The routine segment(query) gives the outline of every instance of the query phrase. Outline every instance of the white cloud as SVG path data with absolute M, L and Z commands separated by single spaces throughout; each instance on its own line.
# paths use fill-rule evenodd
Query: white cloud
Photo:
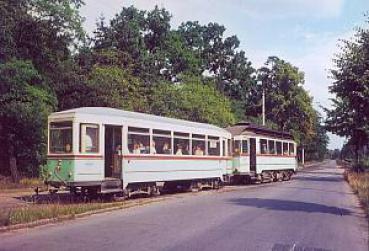
M 245 13 L 253 17 L 268 18 L 279 18 L 302 17 L 318 17 L 327 18 L 336 17 L 340 15 L 344 4 L 344 0 L 277 0 L 248 0 L 246 1 L 239 1 L 241 6 Z

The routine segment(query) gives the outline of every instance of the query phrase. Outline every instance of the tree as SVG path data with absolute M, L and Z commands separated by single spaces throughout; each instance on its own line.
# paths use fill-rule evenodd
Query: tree
M 154 89 L 152 97 L 151 108 L 151 112 L 158 115 L 184 119 L 197 122 L 209 123 L 225 127 L 235 122 L 231 107 L 229 100 L 210 85 L 204 85 L 200 79 L 196 77 L 190 77 L 186 76 L 182 83 L 174 85 L 167 82 L 162 82 Z
M 53 108 L 56 102 L 54 97 L 47 92 L 47 87 L 41 76 L 29 61 L 12 60 L 7 63 L 0 65 L 0 129 L 1 151 L 4 155 L 2 157 L 7 159 L 10 172 L 14 181 L 18 181 L 19 177 L 19 170 L 27 174 L 36 174 L 38 165 L 42 162 L 45 151 L 45 132 L 44 128 L 47 123 L 47 115 Z
M 349 143 L 355 146 L 356 163 L 359 163 L 359 151 L 364 145 L 368 143 L 369 129 L 369 111 L 367 108 L 369 104 L 369 28 L 359 28 L 353 40 L 344 40 L 340 48 L 341 52 L 336 57 L 334 61 L 335 65 L 335 69 L 331 70 L 332 77 L 334 81 L 329 91 L 337 97 L 333 101 L 333 109 L 326 109 L 327 115 L 326 123 L 328 130 L 335 134 L 349 138 Z
M 303 87 L 304 81 L 304 74 L 298 68 L 287 62 L 277 57 L 269 57 L 265 66 L 258 70 L 258 79 L 262 81 L 262 85 L 257 85 L 252 89 L 253 94 L 249 104 L 250 108 L 248 115 L 253 115 L 260 114 L 260 103 L 262 90 L 264 87 L 266 98 L 266 118 L 278 125 L 278 130 L 285 130 L 289 131 L 293 134 L 296 141 L 301 144 L 307 144 L 314 134 L 314 123 L 316 119 L 316 113 L 312 106 L 312 99 Z

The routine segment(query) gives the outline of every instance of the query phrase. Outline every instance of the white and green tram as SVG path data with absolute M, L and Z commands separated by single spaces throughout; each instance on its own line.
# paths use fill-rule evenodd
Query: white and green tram
M 233 161 L 232 162 L 232 176 L 233 180 L 243 183 L 249 183 L 253 180 L 266 181 L 289 180 L 292 174 L 296 171 L 298 166 L 297 155 L 297 145 L 290 133 L 274 130 L 261 126 L 247 122 L 240 122 L 226 129 L 232 134 Z
M 232 170 L 232 159 L 230 155 L 231 133 L 224 129 L 210 124 L 198 123 L 134 112 L 129 112 L 117 109 L 101 107 L 83 107 L 64 111 L 52 113 L 48 119 L 48 150 L 46 183 L 57 188 L 64 186 L 69 188 L 73 192 L 100 194 L 108 193 L 131 194 L 137 192 L 155 193 L 160 189 L 169 189 L 175 187 L 191 188 L 195 187 L 200 188 L 204 186 L 217 187 Z

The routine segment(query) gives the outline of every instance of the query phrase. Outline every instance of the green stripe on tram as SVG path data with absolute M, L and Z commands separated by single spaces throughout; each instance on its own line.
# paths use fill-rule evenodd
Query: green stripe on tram
M 59 160 L 55 159 L 51 159 L 47 160 L 47 180 L 49 181 L 62 182 L 67 182 L 73 181 L 74 171 L 74 160 L 66 160 L 64 159 L 59 162 Z

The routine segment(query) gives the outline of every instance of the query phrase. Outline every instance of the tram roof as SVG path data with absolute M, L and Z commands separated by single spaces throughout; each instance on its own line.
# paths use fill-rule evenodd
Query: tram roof
M 60 118 L 60 116 L 66 115 L 70 116 L 72 113 L 74 116 L 83 115 L 88 115 L 108 117 L 112 116 L 126 118 L 130 120 L 144 120 L 156 123 L 160 123 L 167 124 L 197 128 L 207 130 L 217 131 L 223 134 L 229 134 L 228 131 L 220 127 L 210 124 L 195 122 L 179 119 L 165 117 L 144 113 L 127 111 L 119 109 L 107 107 L 81 107 L 79 108 L 71 109 L 52 113 L 48 118 Z
M 240 135 L 249 133 L 253 133 L 258 135 L 262 135 L 279 138 L 289 139 L 293 140 L 293 137 L 291 133 L 276 130 L 268 128 L 267 127 L 258 125 L 250 122 L 243 121 L 227 128 L 225 129 L 228 131 L 232 134 L 232 136 Z

